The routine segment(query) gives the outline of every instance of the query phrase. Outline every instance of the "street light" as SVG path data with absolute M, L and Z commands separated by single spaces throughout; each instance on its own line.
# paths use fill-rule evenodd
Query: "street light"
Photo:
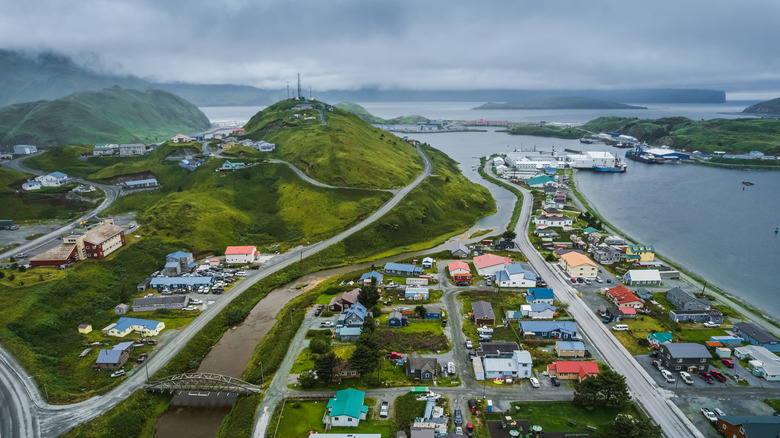
M 291 325 L 294 325 L 293 318 L 293 312 L 295 309 L 296 308 L 292 308 L 291 307 L 290 312 Z
M 45 393 L 46 400 L 48 403 L 48 393 L 45 384 L 46 383 L 42 381 L 42 383 Z M 43 375 L 34 375 L 29 377 L 31 378 L 29 379 L 33 379 L 35 377 L 39 377 Z

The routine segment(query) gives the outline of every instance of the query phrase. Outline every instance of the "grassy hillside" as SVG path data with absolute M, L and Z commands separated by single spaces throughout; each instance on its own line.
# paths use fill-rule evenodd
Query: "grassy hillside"
M 550 125 L 528 124 L 513 124 L 507 132 L 511 135 L 523 135 L 560 138 L 571 139 L 575 139 L 589 136 L 588 133 L 576 128 L 564 128 Z
M 645 107 L 635 106 L 609 101 L 577 97 L 558 97 L 554 98 L 537 99 L 500 103 L 487 103 L 473 109 L 648 109 Z
M 352 102 L 342 102 L 334 106 L 343 109 L 356 115 L 368 123 L 373 124 L 415 124 L 419 122 L 427 122 L 430 120 L 420 115 L 401 116 L 390 119 L 384 119 L 373 115 L 360 105 Z
M 271 155 L 295 165 L 315 180 L 337 186 L 390 189 L 403 187 L 411 182 L 423 169 L 422 159 L 413 147 L 391 134 L 375 128 L 364 122 L 357 116 L 339 108 L 323 112 L 327 125 L 321 126 L 319 114 L 316 110 L 294 111 L 293 107 L 302 102 L 294 100 L 284 100 L 267 108 L 253 116 L 245 127 L 250 138 L 276 143 L 277 148 Z M 323 105 L 319 102 L 313 102 L 320 109 Z M 293 114 L 299 114 L 301 118 L 295 119 Z
M 771 100 L 765 101 L 751 106 L 744 109 L 742 113 L 755 114 L 780 115 L 780 98 L 776 98 Z
M 98 91 L 78 92 L 53 101 L 42 101 L 12 105 L 0 109 L 0 144 L 11 144 L 28 143 L 42 145 L 54 145 L 80 143 L 121 143 L 138 142 L 151 143 L 163 140 L 177 133 L 206 130 L 210 125 L 208 119 L 196 106 L 170 93 L 159 90 L 136 91 L 115 87 Z
M 583 128 L 596 132 L 613 131 L 635 137 L 650 144 L 665 145 L 688 151 L 698 150 L 705 153 L 720 150 L 732 153 L 744 153 L 755 150 L 771 155 L 780 155 L 780 120 L 751 118 L 745 119 L 716 119 L 700 121 L 694 121 L 684 117 L 676 117 L 657 119 L 643 119 L 616 117 L 601 117 L 585 124 Z
M 2 167 L 0 167 L 0 205 L 2 205 L 2 219 L 23 220 L 54 219 L 72 219 L 77 217 L 83 212 L 96 207 L 95 203 L 73 198 L 67 198 L 67 192 L 77 185 L 73 184 L 64 187 L 52 188 L 45 188 L 33 191 L 25 191 L 21 189 L 21 185 L 34 175 L 27 174 Z

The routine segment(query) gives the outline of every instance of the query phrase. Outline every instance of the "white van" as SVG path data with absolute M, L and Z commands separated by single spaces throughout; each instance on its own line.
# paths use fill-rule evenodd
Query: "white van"
M 612 330 L 617 331 L 626 331 L 630 328 L 625 324 L 617 324 L 612 326 Z

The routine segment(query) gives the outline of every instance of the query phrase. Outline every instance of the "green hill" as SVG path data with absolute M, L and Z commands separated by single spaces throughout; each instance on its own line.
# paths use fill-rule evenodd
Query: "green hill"
M 209 120 L 197 107 L 173 94 L 159 90 L 140 91 L 123 89 L 116 86 L 105 90 L 78 92 L 56 100 L 17 104 L 0 108 L 0 144 L 28 143 L 42 145 L 52 145 L 82 143 L 119 143 L 140 142 L 151 143 L 159 141 L 181 132 L 186 133 L 205 130 L 210 126 Z
M 780 120 L 751 118 L 741 119 L 716 119 L 696 121 L 683 117 L 673 117 L 657 119 L 645 119 L 614 117 L 600 117 L 585 124 L 582 128 L 595 132 L 612 131 L 635 137 L 641 141 L 656 145 L 667 145 L 681 150 L 692 151 L 698 150 L 704 153 L 710 153 L 716 150 L 721 150 L 730 153 L 745 153 L 754 150 L 770 155 L 780 155 L 780 142 L 777 137 L 780 132 Z
M 373 127 L 350 112 L 337 108 L 322 111 L 326 124 L 322 126 L 318 109 L 327 107 L 320 102 L 312 101 L 283 100 L 254 115 L 245 126 L 249 138 L 274 142 L 277 146 L 272 156 L 292 163 L 317 181 L 336 186 L 391 189 L 403 187 L 413 181 L 423 169 L 422 159 L 414 148 L 394 135 Z M 299 104 L 313 104 L 317 109 L 293 110 Z
M 648 109 L 645 107 L 635 106 L 602 100 L 577 97 L 558 97 L 554 98 L 537 99 L 500 103 L 487 103 L 473 109 L 500 109 L 504 110 L 509 109 L 607 109 Z
M 770 115 L 776 116 L 780 116 L 780 98 L 774 99 L 758 103 L 744 109 L 743 113 L 749 114 Z
M 352 102 L 342 102 L 334 106 L 355 114 L 363 120 L 371 124 L 415 124 L 419 122 L 429 122 L 430 120 L 422 116 L 417 115 L 405 116 L 401 116 L 390 119 L 384 119 L 373 115 L 360 105 Z

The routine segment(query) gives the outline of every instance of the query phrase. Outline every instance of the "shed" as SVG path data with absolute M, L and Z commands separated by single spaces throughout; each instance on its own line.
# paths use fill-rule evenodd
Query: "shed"
M 89 324 L 80 324 L 78 327 L 78 329 L 79 333 L 86 334 L 90 333 L 92 330 L 92 326 Z

